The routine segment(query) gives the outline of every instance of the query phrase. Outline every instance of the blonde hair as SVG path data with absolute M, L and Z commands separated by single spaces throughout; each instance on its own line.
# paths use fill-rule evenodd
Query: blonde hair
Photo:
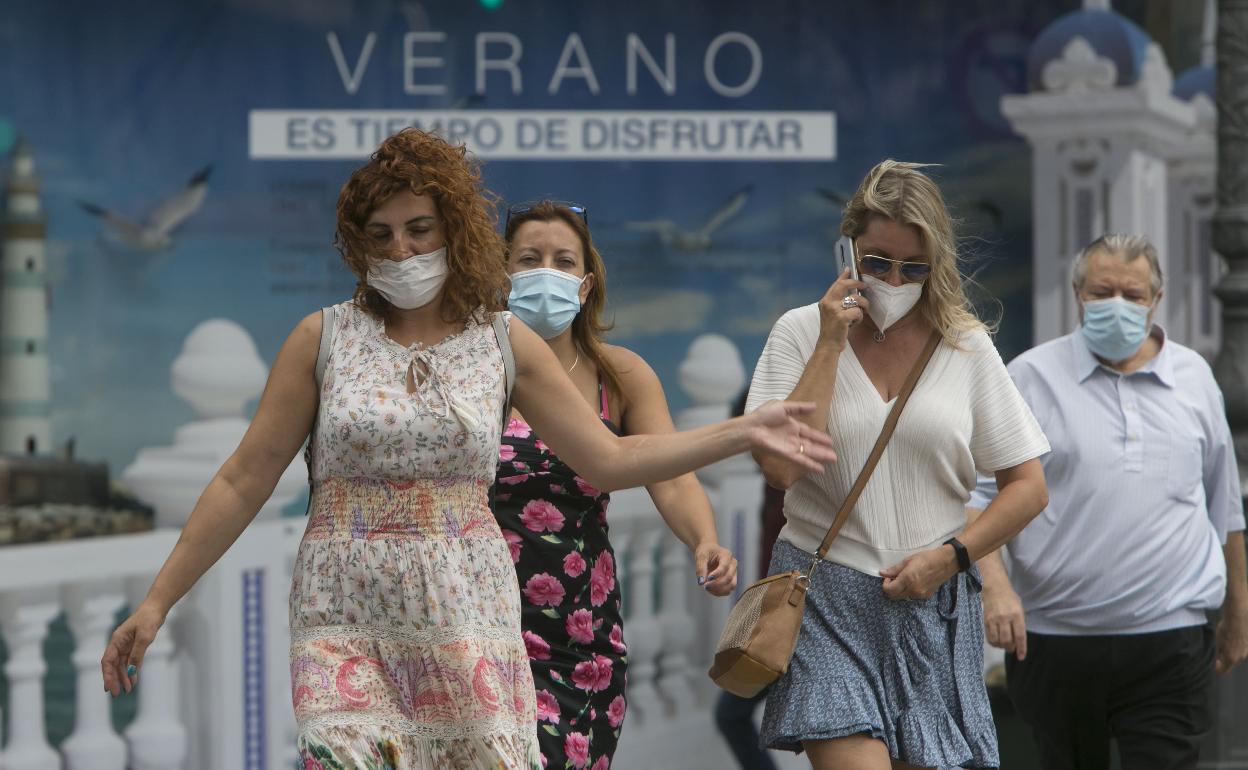
M 933 328 L 939 331 L 946 342 L 954 346 L 963 332 L 982 330 L 992 332 L 996 326 L 985 324 L 977 315 L 965 291 L 967 280 L 959 270 L 956 238 L 952 220 L 940 190 L 933 180 L 920 170 L 931 165 L 886 159 L 871 169 L 845 207 L 840 230 L 843 235 L 857 239 L 864 233 L 871 218 L 877 216 L 917 228 L 931 267 L 919 302 L 920 312 Z

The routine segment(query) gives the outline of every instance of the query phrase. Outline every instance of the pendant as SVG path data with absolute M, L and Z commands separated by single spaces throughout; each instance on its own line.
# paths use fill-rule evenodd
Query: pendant
M 874 342 L 879 343 L 883 343 L 885 340 L 885 335 L 883 331 L 877 330 L 874 333 L 873 338 Z

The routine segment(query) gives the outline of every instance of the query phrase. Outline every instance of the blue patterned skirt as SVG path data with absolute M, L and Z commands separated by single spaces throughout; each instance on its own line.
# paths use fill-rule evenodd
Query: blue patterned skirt
M 923 767 L 997 768 L 999 764 L 996 734 L 983 677 L 983 624 L 978 571 L 956 575 L 927 600 L 890 600 L 882 593 L 882 579 L 836 564 L 822 563 L 815 572 L 808 595 L 801 631 L 789 670 L 770 690 L 763 721 L 762 744 L 770 748 L 801 751 L 801 741 L 839 738 L 866 733 L 884 742 L 892 759 Z M 780 539 L 772 550 L 771 573 L 808 568 L 813 556 Z

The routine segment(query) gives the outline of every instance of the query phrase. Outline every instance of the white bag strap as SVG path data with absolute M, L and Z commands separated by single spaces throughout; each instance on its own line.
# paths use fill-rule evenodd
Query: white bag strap
M 323 383 L 327 361 L 332 345 L 332 339 L 336 310 L 335 306 L 322 307 L 322 325 L 320 341 L 315 371 L 315 380 L 317 385 L 318 397 Z
M 328 358 L 332 345 L 333 332 L 336 310 L 332 305 L 322 309 L 322 328 L 317 358 L 314 373 L 318 402 L 311 431 L 305 446 L 304 455 L 308 470 L 310 491 L 313 485 L 312 471 L 313 465 L 313 447 L 320 412 L 319 403 Z M 310 512 L 311 500 L 310 492 L 306 514 Z
M 515 363 L 506 322 L 503 313 L 499 312 L 494 314 L 492 323 L 503 360 L 505 384 L 505 397 L 501 420 L 501 430 L 505 431 L 509 421 L 511 406 L 511 399 L 515 378 Z

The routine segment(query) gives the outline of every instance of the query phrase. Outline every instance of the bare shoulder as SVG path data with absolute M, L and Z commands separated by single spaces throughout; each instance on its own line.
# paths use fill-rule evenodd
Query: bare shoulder
M 298 370 L 312 371 L 319 353 L 322 327 L 322 312 L 318 309 L 302 318 L 288 336 L 279 353 L 275 368 L 285 369 L 289 365 Z
M 322 331 L 323 314 L 321 310 L 316 310 L 302 318 L 292 332 L 288 339 L 288 343 L 301 349 L 309 345 L 313 351 L 318 350 Z
M 647 362 L 637 353 L 621 346 L 605 344 L 603 346 L 604 354 L 608 361 L 616 370 L 620 377 L 622 384 L 627 391 L 631 391 L 636 386 L 649 386 L 659 381 L 657 375 Z

